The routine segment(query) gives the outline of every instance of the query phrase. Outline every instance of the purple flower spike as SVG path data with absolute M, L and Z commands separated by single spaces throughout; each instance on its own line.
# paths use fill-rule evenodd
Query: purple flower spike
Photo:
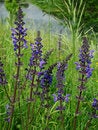
M 86 37 L 83 37 L 83 40 L 82 45 L 80 51 L 79 57 L 79 61 L 74 63 L 76 64 L 76 68 L 79 72 L 80 73 L 79 77 L 80 85 L 77 87 L 79 91 L 79 95 L 77 96 L 76 97 L 78 101 L 76 107 L 75 115 L 74 120 L 74 129 L 76 129 L 76 126 L 77 118 L 76 118 L 78 113 L 79 113 L 80 106 L 80 102 L 83 101 L 84 98 L 83 98 L 82 94 L 86 87 L 85 88 L 86 81 L 87 83 L 88 77 L 89 79 L 92 75 L 93 68 L 90 67 L 91 63 L 91 58 L 93 58 L 93 52 L 95 51 L 91 50 L 91 51 L 89 50 L 90 48 L 88 41 Z
M 40 83 L 42 90 L 42 91 L 40 95 L 41 95 L 41 101 L 44 106 L 45 104 L 45 100 L 46 98 L 47 105 L 45 106 L 49 106 L 49 98 L 50 100 L 49 91 L 50 87 L 52 83 L 53 78 L 52 73 L 52 72 L 54 68 L 57 64 L 56 62 L 55 64 L 52 64 L 51 67 L 50 65 L 48 69 L 43 71 L 38 74 L 40 74 L 39 81 L 40 79 Z M 57 95 L 53 94 L 54 98 L 54 101 L 56 101 L 56 96 Z
M 90 67 L 91 63 L 91 60 L 93 57 L 94 50 L 89 50 L 90 47 L 86 38 L 85 36 L 83 39 L 83 45 L 81 47 L 79 57 L 79 62 L 75 62 L 76 65 L 76 69 L 79 70 L 80 73 L 85 76 L 85 80 L 87 78 L 90 78 L 92 75 L 93 68 Z
M 19 7 L 18 13 L 17 16 L 17 21 L 15 22 L 16 28 L 13 28 L 11 29 L 12 33 L 12 38 L 14 47 L 14 51 L 16 51 L 20 48 L 27 48 L 27 40 L 26 42 L 25 37 L 27 34 L 26 35 L 27 28 L 25 28 L 22 26 L 26 23 L 23 22 L 23 12 L 21 8 Z
M 35 42 L 33 45 L 32 43 L 30 44 L 32 52 L 31 55 L 29 66 L 33 66 L 31 67 L 38 65 L 42 66 L 43 62 L 41 56 L 42 58 L 42 50 L 43 44 L 42 46 L 41 40 L 42 40 L 40 36 L 40 31 L 38 31 L 37 34 L 37 39 L 36 37 Z M 36 62 L 35 63 L 35 61 L 36 61 Z
M 43 76 L 41 78 L 41 87 L 43 87 L 43 88 L 47 86 L 48 85 L 46 84 L 51 85 L 52 81 L 52 73 L 47 70 L 45 72 L 44 70 Z
M 57 65 L 57 71 L 56 75 L 57 81 L 57 87 L 58 91 L 57 89 L 57 95 L 55 94 L 53 94 L 54 100 L 54 102 L 59 101 L 60 104 L 61 105 L 57 107 L 57 110 L 61 110 L 59 111 L 65 110 L 65 105 L 64 107 L 62 103 L 65 101 L 68 102 L 69 100 L 69 98 L 67 98 L 71 95 L 69 94 L 68 93 L 65 97 L 64 94 L 64 89 L 63 91 L 64 87 L 64 83 L 65 75 L 64 73 L 67 68 L 67 63 L 69 59 L 70 61 L 70 59 L 72 55 L 71 53 L 64 61 L 60 63 L 60 61 Z

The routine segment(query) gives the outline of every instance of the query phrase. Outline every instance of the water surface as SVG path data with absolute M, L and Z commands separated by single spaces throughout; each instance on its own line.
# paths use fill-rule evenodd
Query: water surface
M 57 20 L 51 16 L 42 12 L 43 11 L 34 5 L 30 4 L 29 4 L 28 8 L 23 8 L 24 14 L 25 12 L 24 21 L 25 21 L 28 28 L 33 29 L 39 30 L 42 29 L 46 31 L 50 31 L 49 30 L 53 32 L 58 31 L 60 31 L 63 27 L 59 24 L 58 20 Z M 5 22 L 7 17 L 9 17 L 9 14 L 5 7 L 3 2 L 0 2 L 0 18 L 2 22 Z

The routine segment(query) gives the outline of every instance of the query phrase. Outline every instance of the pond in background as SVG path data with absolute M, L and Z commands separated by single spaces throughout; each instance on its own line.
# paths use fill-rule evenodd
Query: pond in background
M 55 32 L 57 31 L 58 32 L 65 27 L 61 26 L 57 20 L 51 16 L 42 12 L 43 11 L 34 5 L 30 4 L 29 4 L 28 8 L 23 8 L 24 14 L 25 12 L 24 21 L 26 22 L 26 26 L 31 29 L 35 29 L 37 30 L 44 29 L 42 30 L 47 31 L 51 30 L 49 31 Z M 9 17 L 9 14 L 5 7 L 3 2 L 0 2 L 0 18 L 3 23 L 5 22 L 7 17 Z

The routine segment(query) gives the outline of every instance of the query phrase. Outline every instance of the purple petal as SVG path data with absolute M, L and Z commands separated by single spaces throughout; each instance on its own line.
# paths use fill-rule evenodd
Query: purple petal
M 69 99 L 70 94 L 66 94 L 65 99 L 66 103 L 67 101 L 68 103 Z
M 56 94 L 52 94 L 54 98 L 54 102 L 58 101 L 57 100 L 57 98 Z
M 40 66 L 39 64 L 40 68 L 43 68 L 43 66 L 46 62 L 43 60 L 41 60 L 40 62 Z
M 94 50 L 90 50 L 89 54 L 90 58 L 94 58 L 93 57 Z

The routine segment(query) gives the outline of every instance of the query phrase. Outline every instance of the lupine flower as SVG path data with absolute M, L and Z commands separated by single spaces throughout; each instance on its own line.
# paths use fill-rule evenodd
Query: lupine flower
M 15 23 L 16 27 L 17 28 L 13 28 L 11 29 L 12 31 L 12 38 L 14 47 L 14 51 L 16 51 L 20 48 L 27 48 L 27 40 L 26 42 L 25 37 L 27 34 L 26 35 L 27 28 L 25 28 L 22 26 L 26 23 L 23 22 L 23 12 L 21 8 L 19 6 L 19 9 L 17 15 L 17 19 Z M 18 55 L 21 56 L 21 55 L 22 54 Z M 17 56 L 17 53 L 16 54 Z
M 47 70 L 43 72 L 43 75 L 41 79 L 41 87 L 46 87 L 46 83 L 47 84 L 51 85 L 52 81 L 52 74 Z
M 63 110 L 67 109 L 66 108 L 66 106 L 62 103 L 64 102 L 68 102 L 69 100 L 69 98 L 70 94 L 66 94 L 66 95 L 65 97 L 64 90 L 64 85 L 65 87 L 64 83 L 65 77 L 65 73 L 64 73 L 67 68 L 68 64 L 67 66 L 68 60 L 70 60 L 70 59 L 72 55 L 71 53 L 63 62 L 59 62 L 57 66 L 57 74 L 56 72 L 57 83 L 56 88 L 57 86 L 57 90 L 56 94 L 53 94 L 54 100 L 54 102 L 57 102 L 57 100 L 59 104 L 56 108 L 57 111 L 58 109 L 59 113 L 59 117 L 58 117 L 62 126 L 64 126 L 64 119 Z M 62 129 L 64 129 L 63 127 Z
M 21 81 L 20 78 L 20 72 L 21 68 L 20 70 L 22 64 L 21 59 L 21 58 L 23 55 L 21 52 L 23 48 L 27 48 L 27 42 L 25 38 L 26 34 L 27 36 L 26 31 L 27 29 L 22 26 L 26 23 L 23 22 L 23 12 L 21 8 L 22 7 L 19 7 L 16 20 L 15 22 L 16 28 L 12 28 L 11 31 L 12 29 L 12 37 L 14 48 L 15 53 L 17 57 L 17 62 L 15 64 L 17 68 L 16 73 L 16 75 L 14 75 L 15 81 L 14 87 L 13 98 L 11 102 L 11 113 L 10 126 L 12 125 L 13 117 L 15 106 L 16 105 L 12 105 L 16 102 L 17 95 L 17 91 L 20 86 Z M 18 98 L 20 101 L 20 95 L 19 93 Z
M 48 69 L 44 71 L 39 74 L 40 78 L 39 76 L 40 80 L 40 84 L 42 89 L 41 98 L 42 105 L 45 105 L 46 107 L 50 105 L 48 103 L 50 98 L 48 94 L 49 94 L 49 87 L 51 86 L 53 77 L 52 75 L 52 71 L 57 64 L 56 62 L 55 64 L 51 65 Z M 47 104 L 44 104 L 45 99 L 47 102 Z
M 31 54 L 30 61 L 28 65 L 29 65 L 29 68 L 25 70 L 27 70 L 26 80 L 29 79 L 27 80 L 31 80 L 30 87 L 30 94 L 28 100 L 29 101 L 34 101 L 33 94 L 38 94 L 38 85 L 36 81 L 36 85 L 35 82 L 36 80 L 37 82 L 38 75 L 37 68 L 40 68 L 44 63 L 44 61 L 42 61 L 42 48 L 43 46 L 41 42 L 42 40 L 40 36 L 40 31 L 37 32 L 37 38 L 36 36 L 35 43 L 33 44 L 31 43 L 30 47 L 31 45 L 31 52 L 32 50 Z M 35 87 L 36 89 L 37 90 L 34 89 Z
M 32 52 L 31 55 L 30 62 L 29 66 L 35 66 L 41 63 L 38 62 L 41 61 L 42 52 L 42 48 L 43 46 L 41 42 L 42 38 L 41 40 L 40 33 L 40 31 L 38 31 L 37 34 L 37 38 L 35 39 L 35 43 L 33 44 L 31 44 L 31 48 Z
M 41 87 L 44 86 L 44 82 L 48 82 L 46 83 L 48 84 L 52 83 L 52 77 L 49 73 L 48 75 L 49 70 L 44 70 L 45 68 L 46 63 L 47 65 L 47 59 L 48 61 L 49 57 L 53 50 L 51 50 L 47 51 L 44 55 L 44 57 L 41 53 L 40 59 L 39 66 L 40 71 L 38 72 L 37 73 L 37 77 L 38 75 L 37 81 L 36 79 L 37 83 L 36 92 L 35 93 L 39 95 L 40 92 L 38 92 L 38 86 L 42 85 L 41 86 Z M 44 89 L 44 91 L 45 91 L 45 90 Z
M 57 95 L 55 94 L 53 94 L 54 99 L 55 103 L 57 101 L 59 101 L 60 103 L 60 106 L 56 107 L 58 108 L 56 109 L 61 111 L 65 109 L 65 105 L 64 107 L 63 104 L 60 102 L 67 102 L 69 101 L 69 98 L 70 94 L 66 94 L 66 96 L 64 96 L 64 89 L 63 91 L 64 87 L 65 74 L 64 73 L 67 68 L 67 63 L 70 58 L 71 58 L 72 54 L 70 55 L 66 58 L 66 60 L 61 63 L 59 62 L 57 66 L 58 67 L 56 76 L 57 78 L 57 86 L 58 92 L 57 90 Z
M 79 62 L 75 62 L 76 66 L 76 69 L 79 70 L 80 73 L 85 74 L 83 75 L 87 78 L 90 78 L 92 75 L 93 68 L 90 67 L 91 63 L 91 59 L 93 58 L 93 54 L 94 50 L 89 51 L 89 49 L 90 47 L 86 38 L 83 39 L 83 44 L 80 50 L 79 58 Z
M 89 51 L 91 50 L 89 50 L 90 46 L 89 47 L 88 41 L 86 37 L 83 38 L 83 43 L 80 50 L 79 58 L 79 62 L 75 62 L 76 66 L 76 69 L 79 71 L 80 75 L 79 82 L 80 80 L 80 85 L 78 87 L 79 91 L 79 95 L 77 96 L 76 97 L 78 101 L 77 104 L 75 114 L 74 121 L 74 125 L 73 129 L 77 130 L 76 129 L 77 115 L 78 113 L 79 115 L 79 111 L 80 103 L 83 99 L 82 93 L 84 89 L 85 90 L 86 87 L 85 86 L 86 83 L 88 78 L 90 78 L 92 75 L 93 68 L 90 67 L 91 63 L 91 59 L 93 58 L 93 54 L 94 50 Z
M 89 51 L 91 50 L 89 50 L 90 47 L 86 38 L 85 36 L 83 39 L 83 44 L 80 50 L 79 58 L 79 62 L 75 62 L 76 66 L 76 68 L 79 72 L 80 73 L 82 78 L 79 78 L 79 79 L 81 83 L 82 84 L 78 87 L 80 90 L 81 91 L 85 89 L 85 84 L 88 78 L 90 78 L 92 75 L 93 68 L 90 67 L 91 63 L 91 59 L 93 58 L 93 54 L 94 50 Z M 77 97 L 79 97 L 78 95 Z
M 91 63 L 91 59 L 93 58 L 93 54 L 94 50 L 89 51 L 91 50 L 89 50 L 90 47 L 86 38 L 85 36 L 83 39 L 83 44 L 80 50 L 79 58 L 79 62 L 75 62 L 76 66 L 76 68 L 79 72 L 81 76 L 81 78 L 79 78 L 79 79 L 81 83 L 81 84 L 78 88 L 81 90 L 79 91 L 83 91 L 85 88 L 85 84 L 88 78 L 90 78 L 92 75 L 93 68 L 90 67 Z M 81 98 L 78 100 L 82 99 L 83 99 L 83 98 L 79 96 L 76 97 L 79 98 L 77 97 Z
M 0 85 L 4 85 L 8 83 L 7 82 L 5 74 L 3 68 L 3 63 L 1 62 L 1 58 L 0 60 Z
M 32 51 L 29 64 L 29 69 L 27 69 L 28 72 L 26 76 L 27 79 L 31 80 L 30 87 L 30 89 L 29 98 L 26 100 L 31 102 L 34 101 L 34 94 L 38 94 L 37 88 L 39 87 L 37 87 L 38 83 L 36 86 L 35 81 L 36 81 L 38 72 L 37 73 L 37 68 L 43 64 L 44 63 L 40 63 L 42 55 L 42 48 L 43 46 L 41 42 L 42 40 L 40 36 L 40 31 L 38 31 L 37 34 L 37 39 L 36 37 L 35 42 L 33 45 L 31 42 L 31 49 Z M 31 108 L 31 104 L 29 104 L 28 107 L 28 117 L 29 117 L 31 113 L 30 112 Z M 36 90 L 33 89 L 36 88 Z
M 41 59 L 42 55 L 42 50 L 43 44 L 42 46 L 41 40 L 42 40 L 40 36 L 40 31 L 37 32 L 37 38 L 36 36 L 35 42 L 33 45 L 32 43 L 30 44 L 31 48 L 31 52 L 32 50 L 31 55 L 29 65 L 30 68 L 25 70 L 29 71 L 28 72 L 26 76 L 27 79 L 32 80 L 33 75 L 36 74 L 36 67 L 42 66 L 42 65 L 44 61 L 40 63 L 40 62 L 42 58 Z

